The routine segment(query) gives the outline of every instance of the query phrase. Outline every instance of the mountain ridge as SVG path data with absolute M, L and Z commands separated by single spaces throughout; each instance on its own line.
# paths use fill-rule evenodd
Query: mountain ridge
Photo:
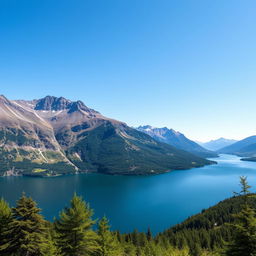
M 246 138 L 239 141 L 229 146 L 222 148 L 217 152 L 221 153 L 232 154 L 237 155 L 242 157 L 251 158 L 256 157 L 256 135 L 254 135 L 252 136 L 246 137 Z
M 13 174 L 17 175 L 50 176 L 81 172 L 102 172 L 108 174 L 123 174 L 130 175 L 153 174 L 161 173 L 176 169 L 188 169 L 194 167 L 199 167 L 212 162 L 159 142 L 144 134 L 128 126 L 123 122 L 105 117 L 98 112 L 88 107 L 81 101 L 71 101 L 61 97 L 47 96 L 41 99 L 29 101 L 21 100 L 8 100 L 5 96 L 0 96 L 0 142 L 2 146 L 0 153 L 0 159 L 3 163 L 0 169 L 0 173 L 6 175 Z
M 231 145 L 237 142 L 237 140 L 228 139 L 221 137 L 221 138 L 214 140 L 213 140 L 206 142 L 198 142 L 198 144 L 209 150 L 216 151 L 220 150 L 220 149 Z
M 252 136 L 246 137 L 246 138 L 239 141 L 227 147 L 225 147 L 219 150 L 219 153 L 225 153 L 232 154 L 240 156 L 242 161 L 251 161 L 256 162 L 256 135 L 254 135 Z
M 160 128 L 155 127 L 148 125 L 143 125 L 145 126 L 140 126 L 136 128 L 136 129 L 145 133 L 149 135 L 153 138 L 161 142 L 163 142 L 182 150 L 184 150 L 191 153 L 205 158 L 212 157 L 217 157 L 218 155 L 214 152 L 208 150 L 204 148 L 195 142 L 191 140 L 190 140 L 183 134 L 173 129 L 170 129 L 166 127 Z

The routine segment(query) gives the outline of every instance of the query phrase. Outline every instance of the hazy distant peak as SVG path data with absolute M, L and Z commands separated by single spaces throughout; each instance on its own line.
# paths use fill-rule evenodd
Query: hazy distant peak
M 229 139 L 223 138 L 225 137 L 221 137 L 215 140 L 211 140 L 212 142 L 215 141 L 234 141 L 236 140 Z
M 245 157 L 255 157 L 256 155 L 256 136 L 254 135 L 252 136 L 251 136 L 236 142 L 224 147 L 220 149 L 219 150 L 220 153 L 234 154 Z
M 208 142 L 200 143 L 200 145 L 201 145 L 207 149 L 211 150 L 216 151 L 220 149 L 231 145 L 237 142 L 237 141 L 232 139 L 228 139 L 221 137 L 221 138 L 214 140 L 212 140 Z

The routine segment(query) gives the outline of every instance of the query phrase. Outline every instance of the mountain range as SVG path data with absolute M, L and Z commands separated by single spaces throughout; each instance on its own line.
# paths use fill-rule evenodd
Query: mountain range
M 213 151 L 217 151 L 222 148 L 229 146 L 232 144 L 236 143 L 238 141 L 236 140 L 222 138 L 218 138 L 220 139 L 213 140 L 206 142 L 198 142 L 198 144 L 209 150 Z
M 245 158 L 242 160 L 248 160 L 255 161 L 256 159 L 256 136 L 254 135 L 255 136 L 251 136 L 237 142 L 233 144 L 218 150 L 219 153 L 230 154 L 234 154 Z
M 145 126 L 140 126 L 136 128 L 137 130 L 145 133 L 149 135 L 153 138 L 161 142 L 167 143 L 168 144 L 179 149 L 184 150 L 191 153 L 199 156 L 204 158 L 211 157 L 218 157 L 217 153 L 214 152 L 206 149 L 201 146 L 195 142 L 189 139 L 183 134 L 179 132 L 172 129 L 168 129 L 167 127 L 159 128 L 153 127 L 149 125 L 143 125 Z
M 71 101 L 62 97 L 47 96 L 41 99 L 29 101 L 21 100 L 8 100 L 3 94 L 0 98 L 0 159 L 1 163 L 0 170 L 0 175 L 18 175 L 51 176 L 82 172 L 97 172 L 109 174 L 143 175 L 161 173 L 176 169 L 186 169 L 203 166 L 212 162 L 154 139 L 150 136 L 128 126 L 123 122 L 108 118 L 88 107 L 82 101 Z

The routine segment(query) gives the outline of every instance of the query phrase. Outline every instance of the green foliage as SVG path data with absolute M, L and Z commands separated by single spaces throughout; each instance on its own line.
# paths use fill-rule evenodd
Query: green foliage
M 115 235 L 109 230 L 110 226 L 109 227 L 109 222 L 105 216 L 99 221 L 98 226 L 98 232 L 97 230 L 98 238 L 98 243 L 99 247 L 96 253 L 97 256 L 117 256 L 122 254 L 121 246 L 119 244 Z
M 241 175 L 240 180 L 241 191 L 238 193 L 235 192 L 234 194 L 237 195 L 244 195 L 244 196 L 250 193 L 249 189 L 252 187 L 249 185 L 248 186 L 247 177 L 243 176 L 242 176 Z M 243 197 L 246 199 L 247 199 L 247 197 Z
M 24 256 L 22 255 L 31 256 L 53 256 L 55 251 L 52 243 L 48 234 L 46 227 L 46 223 L 41 214 L 40 215 L 40 210 L 32 199 L 27 197 L 24 194 L 17 202 L 17 206 L 13 210 L 13 217 L 7 231 L 3 233 L 5 235 L 6 243 L 5 248 L 3 248 L 2 253 L 7 255 Z
M 202 213 L 195 215 L 189 218 L 182 223 L 175 226 L 157 235 L 156 239 L 167 239 L 173 247 L 182 248 L 188 246 L 192 255 L 196 255 L 196 254 L 201 247 L 203 250 L 212 251 L 220 251 L 224 249 L 227 243 L 233 242 L 235 232 L 232 226 L 226 224 L 231 224 L 235 222 L 235 216 L 242 211 L 245 200 L 245 196 L 238 196 L 223 201 L 212 207 L 206 210 L 203 210 Z M 248 194 L 247 197 L 248 204 L 251 208 L 256 209 L 256 194 Z
M 8 255 L 6 251 L 6 250 L 9 245 L 9 236 L 8 231 L 10 230 L 10 226 L 12 221 L 12 213 L 11 209 L 6 201 L 3 200 L 5 199 L 0 199 L 0 254 L 4 256 L 5 254 L 6 256 Z
M 0 148 L 0 163 L 1 161 L 0 170 L 0 176 L 4 174 L 7 171 L 12 170 L 16 172 L 17 174 L 21 174 L 27 176 L 53 176 L 57 175 L 75 173 L 75 167 L 65 162 L 47 163 L 38 163 L 34 162 L 30 159 L 22 158 L 22 161 L 15 161 L 15 157 L 18 156 L 24 156 L 28 157 L 28 151 L 27 151 L 20 149 L 14 149 L 10 151 L 7 151 L 2 148 Z M 36 172 L 32 172 L 36 169 L 41 169 L 48 170 L 40 173 Z
M 239 214 L 235 215 L 235 223 L 231 226 L 233 227 L 235 232 L 234 239 L 229 245 L 226 254 L 228 256 L 238 256 L 242 255 L 255 256 L 256 254 L 256 223 L 255 212 L 247 203 L 243 208 L 241 212 Z
M 240 194 L 244 195 L 244 204 L 240 213 L 234 215 L 235 221 L 232 225 L 234 232 L 234 238 L 228 246 L 226 253 L 227 256 L 236 256 L 243 255 L 256 256 L 256 217 L 255 210 L 248 204 L 248 200 L 249 188 L 252 187 L 248 185 L 247 178 L 242 176 L 240 179 L 241 190 Z
M 27 135 L 22 130 L 14 128 L 8 128 L 4 130 L 0 130 L 0 139 L 1 143 L 5 144 L 9 144 L 14 143 L 19 146 L 27 146 L 34 145 L 36 144 L 36 140 L 31 138 Z
M 92 230 L 92 226 L 96 223 L 91 219 L 93 212 L 87 204 L 81 198 L 76 195 L 74 195 L 70 203 L 70 207 L 65 208 L 60 214 L 59 219 L 55 221 L 55 228 L 56 232 L 57 244 L 60 249 L 62 255 L 65 256 L 75 255 L 76 256 L 92 255 L 98 248 L 97 241 L 97 237 L 96 233 Z

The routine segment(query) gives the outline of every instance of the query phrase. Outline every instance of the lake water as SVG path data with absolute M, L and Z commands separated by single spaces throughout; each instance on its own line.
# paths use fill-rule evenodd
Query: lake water
M 79 175 L 48 178 L 16 177 L 4 177 L 0 178 L 0 196 L 2 196 L 13 206 L 23 191 L 28 195 L 32 196 L 43 210 L 43 214 L 47 219 L 52 220 L 54 216 L 58 216 L 59 211 L 64 207 L 68 205 L 70 199 L 75 191 L 86 200 L 94 210 L 94 218 L 100 218 L 105 214 L 110 220 L 113 229 L 118 229 L 123 232 L 133 231 L 136 227 L 139 231 L 146 231 L 149 226 L 154 233 L 160 232 L 173 225 L 182 221 L 188 217 L 199 212 L 203 209 L 207 208 L 222 200 L 231 196 L 233 191 L 239 191 L 239 176 L 247 176 L 250 184 L 254 186 L 252 191 L 255 191 L 256 185 L 256 163 L 240 161 L 238 157 L 230 155 L 221 155 L 221 157 L 214 159 L 219 164 L 182 171 L 175 171 L 161 175 L 149 176 L 115 176 L 96 174 L 83 174 Z

